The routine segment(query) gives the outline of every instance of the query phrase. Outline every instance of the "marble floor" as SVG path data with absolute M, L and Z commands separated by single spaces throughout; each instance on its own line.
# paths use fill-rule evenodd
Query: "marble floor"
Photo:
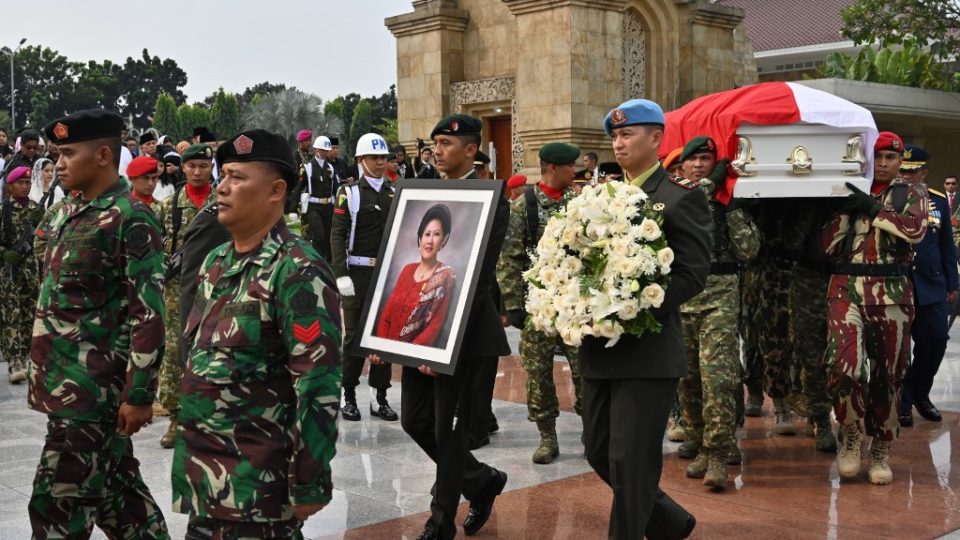
M 814 451 L 812 437 L 805 434 L 805 422 L 798 420 L 799 436 L 774 436 L 771 411 L 760 418 L 750 418 L 739 432 L 745 463 L 730 470 L 732 480 L 725 492 L 715 493 L 683 475 L 687 462 L 676 457 L 676 444 L 664 442 L 663 488 L 698 517 L 693 539 L 748 538 L 804 539 L 889 538 L 960 538 L 960 387 L 960 330 L 955 330 L 932 397 L 945 412 L 942 424 L 917 420 L 915 428 L 905 429 L 892 451 L 893 485 L 872 487 L 865 479 L 840 483 L 833 456 Z M 566 362 L 558 358 L 554 368 L 563 411 L 558 422 L 562 455 L 553 465 L 533 465 L 529 458 L 539 439 L 535 427 L 526 420 L 525 375 L 517 357 L 502 358 L 493 404 L 501 428 L 490 445 L 476 452 L 477 458 L 509 473 L 506 491 L 497 500 L 494 514 L 477 539 L 605 539 L 610 500 L 610 490 L 593 474 L 582 456 L 579 418 L 572 412 L 573 390 Z M 434 467 L 397 424 L 368 419 L 368 392 L 359 391 L 363 422 L 341 422 L 337 456 L 333 464 L 335 492 L 331 505 L 305 523 L 304 534 L 309 539 L 415 539 L 426 520 Z M 26 507 L 45 429 L 44 417 L 25 408 L 26 387 L 0 384 L 0 540 L 22 540 L 30 537 Z M 160 506 L 168 509 L 171 496 L 169 477 L 171 452 L 157 443 L 167 424 L 161 417 L 133 438 L 144 476 Z M 186 517 L 165 511 L 172 538 L 183 538 Z M 389 393 L 398 407 L 398 385 Z M 517 332 L 510 332 L 512 345 L 516 351 Z M 461 521 L 467 504 L 460 505 Z M 92 538 L 106 538 L 97 530 Z

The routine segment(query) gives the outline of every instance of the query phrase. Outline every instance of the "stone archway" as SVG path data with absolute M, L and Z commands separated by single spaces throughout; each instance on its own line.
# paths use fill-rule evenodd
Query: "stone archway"
M 518 133 L 516 103 L 516 86 L 514 77 L 502 77 L 473 81 L 458 82 L 450 84 L 451 106 L 453 112 L 470 114 L 482 118 L 492 111 L 500 110 L 509 111 L 511 118 L 511 154 L 512 172 L 516 173 L 523 168 L 523 143 Z

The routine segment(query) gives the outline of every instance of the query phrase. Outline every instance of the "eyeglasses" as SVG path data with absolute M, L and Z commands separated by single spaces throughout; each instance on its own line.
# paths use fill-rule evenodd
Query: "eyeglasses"
M 945 182 L 945 185 L 949 186 L 956 185 L 956 182 Z

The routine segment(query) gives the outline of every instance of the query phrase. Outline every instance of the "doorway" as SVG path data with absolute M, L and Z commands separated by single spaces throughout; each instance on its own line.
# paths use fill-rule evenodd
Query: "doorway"
M 508 115 L 488 118 L 488 123 L 490 136 L 490 140 L 493 144 L 496 152 L 495 171 L 494 178 L 507 180 L 512 174 L 512 117 Z

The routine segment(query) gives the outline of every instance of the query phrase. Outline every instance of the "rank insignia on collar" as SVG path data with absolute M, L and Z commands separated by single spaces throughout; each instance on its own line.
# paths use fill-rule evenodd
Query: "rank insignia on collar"
M 233 142 L 233 146 L 238 154 L 243 155 L 249 154 L 252 152 L 253 142 L 250 138 L 245 135 L 241 135 Z
M 59 139 L 65 139 L 69 137 L 69 130 L 66 124 L 61 123 L 57 123 L 53 129 L 54 135 Z
M 613 110 L 611 115 L 611 119 L 614 125 L 621 125 L 627 121 L 627 116 L 620 108 Z

